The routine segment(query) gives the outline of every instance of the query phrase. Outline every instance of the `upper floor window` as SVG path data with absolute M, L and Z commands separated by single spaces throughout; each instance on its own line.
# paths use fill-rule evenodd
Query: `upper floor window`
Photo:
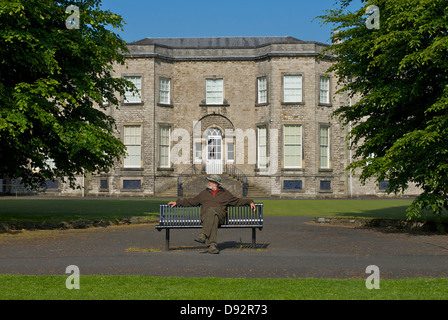
M 141 76 L 124 76 L 124 79 L 128 80 L 134 84 L 137 90 L 137 92 L 133 91 L 126 91 L 124 97 L 124 103 L 141 103 Z
M 302 76 L 300 75 L 287 75 L 283 76 L 283 102 L 288 103 L 295 103 L 302 102 Z
M 164 104 L 169 104 L 171 103 L 170 98 L 170 85 L 171 79 L 167 78 L 160 78 L 159 81 L 159 103 Z
M 206 104 L 223 104 L 223 79 L 221 78 L 219 79 L 206 79 Z
M 267 103 L 267 81 L 266 77 L 261 77 L 257 79 L 257 87 L 258 91 L 257 102 L 260 104 Z
M 319 85 L 319 102 L 329 104 L 330 102 L 330 100 L 329 95 L 330 97 L 329 90 L 329 78 L 324 76 L 320 76 Z

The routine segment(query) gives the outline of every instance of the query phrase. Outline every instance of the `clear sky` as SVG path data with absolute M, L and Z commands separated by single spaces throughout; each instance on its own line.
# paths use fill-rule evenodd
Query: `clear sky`
M 126 24 L 123 32 L 114 29 L 127 43 L 149 37 L 157 38 L 166 37 L 213 37 L 236 36 L 292 36 L 300 40 L 330 43 L 331 25 L 320 26 L 320 19 L 315 19 L 316 16 L 324 14 L 324 10 L 334 8 L 335 0 L 220 0 L 103 0 L 103 9 L 107 9 L 122 16 Z M 361 7 L 361 0 L 355 0 L 352 7 L 357 9 Z

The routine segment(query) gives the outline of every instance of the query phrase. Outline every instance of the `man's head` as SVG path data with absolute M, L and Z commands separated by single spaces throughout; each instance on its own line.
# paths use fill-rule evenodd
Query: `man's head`
M 221 183 L 221 178 L 217 175 L 212 175 L 208 177 L 207 176 L 208 184 L 209 188 L 213 190 L 217 190 Z

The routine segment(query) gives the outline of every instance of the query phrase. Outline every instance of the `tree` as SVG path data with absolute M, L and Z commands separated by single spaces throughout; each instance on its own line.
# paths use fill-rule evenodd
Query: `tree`
M 12 178 L 19 178 L 29 187 L 38 188 L 48 179 L 65 178 L 75 187 L 75 176 L 85 172 L 106 171 L 125 153 L 125 147 L 116 134 L 115 120 L 105 113 L 104 98 L 112 105 L 118 105 L 117 93 L 122 96 L 131 84 L 123 79 L 113 77 L 113 64 L 124 64 L 123 52 L 127 52 L 125 41 L 106 27 L 122 28 L 124 22 L 120 16 L 108 11 L 101 11 L 99 0 L 58 1 L 48 0 L 0 0 L 0 105 L 0 172 Z
M 339 78 L 340 91 L 360 98 L 352 106 L 346 105 L 337 109 L 334 114 L 344 125 L 352 127 L 348 135 L 356 160 L 349 165 L 348 170 L 361 169 L 361 182 L 373 178 L 377 181 L 389 181 L 388 192 L 397 194 L 404 192 L 412 182 L 423 190 L 407 210 L 408 217 L 419 216 L 423 209 L 430 209 L 440 217 L 443 208 L 448 209 L 448 58 L 448 0 L 392 0 L 363 1 L 363 6 L 354 12 L 347 9 L 352 0 L 343 0 L 333 9 L 327 10 L 325 14 L 319 17 L 324 24 L 333 24 L 332 44 L 325 51 L 334 55 L 334 63 L 328 71 L 334 71 Z M 379 19 L 379 26 L 375 27 L 372 23 L 374 19 Z

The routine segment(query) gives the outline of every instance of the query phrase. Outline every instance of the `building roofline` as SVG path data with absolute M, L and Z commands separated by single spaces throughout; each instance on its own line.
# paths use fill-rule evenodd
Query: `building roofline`
M 154 45 L 158 47 L 176 49 L 253 49 L 275 44 L 315 44 L 323 46 L 328 46 L 330 45 L 314 41 L 305 41 L 297 39 L 291 36 L 270 36 L 268 37 L 203 37 L 181 38 L 145 38 L 138 41 L 127 43 L 128 46 Z

